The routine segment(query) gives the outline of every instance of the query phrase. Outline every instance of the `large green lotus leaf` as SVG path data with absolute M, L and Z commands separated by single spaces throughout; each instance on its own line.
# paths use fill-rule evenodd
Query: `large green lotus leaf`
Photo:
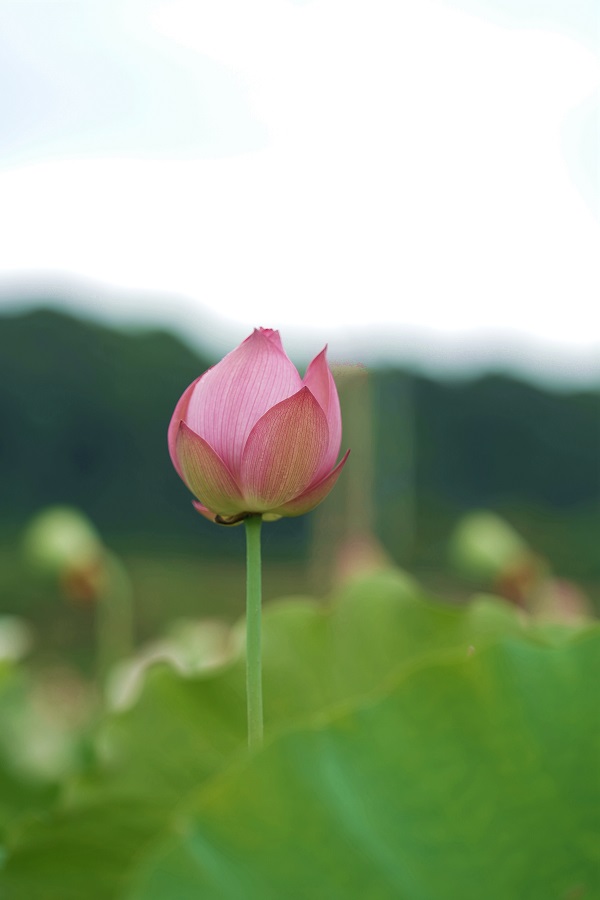
M 600 631 L 554 649 L 512 640 L 474 653 L 468 658 L 420 664 L 392 690 L 371 702 L 355 703 L 322 726 L 293 731 L 272 741 L 259 755 L 215 778 L 202 789 L 161 851 L 139 871 L 139 881 L 126 900 L 190 900 L 197 895 L 218 900 L 299 898 L 388 898 L 392 900 L 470 900 L 565 900 L 600 897 L 600 708 L 591 685 L 597 684 L 600 665 Z
M 514 611 L 501 601 L 486 598 L 461 610 L 425 601 L 402 574 L 391 571 L 353 583 L 342 591 L 326 606 L 304 598 L 272 604 L 263 616 L 263 658 L 265 723 L 268 731 L 321 715 L 352 698 L 369 694 L 395 673 L 418 657 L 454 647 L 464 651 L 502 634 L 519 633 L 523 627 Z M 151 668 L 141 698 L 131 710 L 111 718 L 104 731 L 103 744 L 107 751 L 108 781 L 102 784 L 102 792 L 112 791 L 132 797 L 145 796 L 151 782 L 156 801 L 172 802 L 212 773 L 235 752 L 244 751 L 246 735 L 245 677 L 244 662 L 241 658 L 219 672 L 186 678 L 165 664 Z
M 58 795 L 58 785 L 40 783 L 28 780 L 17 775 L 4 759 L 0 759 L 0 844 L 4 835 L 14 828 L 23 817 L 52 808 Z
M 600 631 L 596 628 L 560 645 L 544 646 L 524 637 L 507 638 L 472 652 L 454 651 L 416 662 L 381 690 L 337 709 L 329 718 L 271 736 L 262 751 L 238 760 L 212 778 L 160 823 L 149 795 L 147 807 L 106 802 L 61 815 L 52 823 L 32 827 L 8 860 L 0 884 L 7 900 L 211 900 L 348 900 L 574 900 L 600 897 L 600 713 L 595 689 L 600 665 Z
M 100 732 L 98 744 L 102 765 L 97 776 L 74 790 L 73 796 L 115 793 L 143 803 L 150 789 L 155 803 L 171 803 L 222 765 L 229 756 L 245 747 L 246 731 L 246 705 L 243 673 L 238 671 L 238 665 L 212 676 L 186 678 L 164 663 L 150 667 L 142 695 L 134 707 L 125 713 L 109 716 Z

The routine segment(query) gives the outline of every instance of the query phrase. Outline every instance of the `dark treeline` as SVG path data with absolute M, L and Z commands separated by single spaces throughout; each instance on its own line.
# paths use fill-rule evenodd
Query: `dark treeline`
M 85 511 L 109 539 L 137 541 L 149 547 L 198 546 L 206 552 L 237 550 L 244 534 L 227 540 L 192 511 L 188 493 L 171 467 L 166 448 L 166 427 L 177 399 L 187 384 L 216 360 L 202 357 L 168 332 L 124 333 L 48 309 L 0 318 L 0 527 L 14 535 L 39 508 L 53 503 L 72 503 Z M 371 371 L 367 394 L 346 389 L 345 405 L 368 403 L 366 429 L 371 421 L 372 523 L 393 555 L 404 563 L 434 561 L 451 525 L 464 510 L 489 506 L 506 515 L 546 552 L 558 554 L 564 569 L 586 576 L 600 575 L 597 549 L 600 536 L 600 408 L 597 392 L 553 393 L 499 374 L 470 380 L 440 382 L 401 370 Z M 303 548 L 308 527 L 306 517 L 272 530 L 271 547 L 287 552 Z

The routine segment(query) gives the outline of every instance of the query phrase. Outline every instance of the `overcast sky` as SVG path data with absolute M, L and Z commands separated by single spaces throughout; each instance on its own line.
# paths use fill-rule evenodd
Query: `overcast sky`
M 597 0 L 318 0 L 303 3 L 286 0 L 0 0 L 0 288 L 7 299 L 17 282 L 65 284 L 69 278 L 87 289 L 71 301 L 107 315 L 171 322 L 194 337 L 208 327 L 226 344 L 256 325 L 279 327 L 293 337 L 309 332 L 342 348 L 376 338 L 389 355 L 416 352 L 450 359 L 464 351 L 459 337 L 470 339 L 470 356 L 524 356 L 549 369 L 600 371 L 600 214 L 599 210 L 600 32 Z

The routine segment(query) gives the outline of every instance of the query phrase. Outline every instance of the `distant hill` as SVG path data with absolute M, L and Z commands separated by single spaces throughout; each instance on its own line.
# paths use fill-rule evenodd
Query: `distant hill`
M 171 334 L 162 331 L 122 332 L 47 309 L 0 318 L 0 415 L 5 425 L 0 434 L 0 522 L 21 523 L 42 506 L 61 501 L 82 507 L 101 528 L 112 534 L 156 531 L 174 535 L 186 533 L 190 514 L 186 500 L 190 496 L 173 470 L 167 454 L 166 429 L 175 404 L 183 389 L 215 360 L 203 359 Z
M 0 317 L 0 528 L 17 529 L 42 506 L 61 501 L 82 507 L 106 535 L 162 545 L 183 543 L 211 553 L 214 546 L 236 548 L 244 535 L 222 539 L 216 528 L 192 513 L 189 494 L 171 467 L 166 448 L 166 429 L 175 404 L 183 389 L 215 360 L 201 357 L 173 335 L 162 331 L 124 332 L 47 309 Z M 425 564 L 434 559 L 454 520 L 467 508 L 490 506 L 531 527 L 537 538 L 571 560 L 571 569 L 600 574 L 597 549 L 600 537 L 600 399 L 597 392 L 552 393 L 498 374 L 467 381 L 443 382 L 388 368 L 370 373 L 371 418 L 361 428 L 371 428 L 375 466 L 375 526 L 398 558 L 403 556 L 390 536 L 399 528 L 399 509 L 412 530 L 410 557 Z M 303 518 L 270 530 L 269 541 L 302 549 L 307 527 Z M 566 533 L 555 523 L 576 522 Z
M 374 390 L 377 425 L 377 491 L 382 517 L 389 529 L 394 510 L 389 498 L 401 495 L 407 467 L 401 462 L 406 454 L 405 424 L 409 426 L 414 462 L 413 484 L 414 500 L 415 555 L 423 562 L 440 560 L 441 546 L 457 518 L 468 509 L 487 507 L 502 513 L 523 531 L 540 551 L 549 554 L 565 574 L 599 577 L 600 573 L 600 392 L 554 393 L 503 375 L 491 374 L 471 380 L 441 382 L 391 371 L 376 374 Z M 406 423 L 398 412 L 404 411 Z

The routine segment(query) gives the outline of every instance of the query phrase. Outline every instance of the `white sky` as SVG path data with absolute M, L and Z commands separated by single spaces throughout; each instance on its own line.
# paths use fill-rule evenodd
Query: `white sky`
M 124 290 L 84 292 L 77 302 L 109 315 L 146 317 L 172 323 L 201 338 L 207 309 L 213 331 L 239 337 L 256 324 L 338 340 L 340 348 L 363 337 L 397 350 L 452 356 L 470 335 L 472 356 L 492 354 L 513 341 L 516 357 L 533 353 L 541 365 L 600 369 L 600 224 L 596 177 L 600 52 L 561 22 L 511 21 L 510 0 L 495 0 L 506 20 L 466 12 L 456 4 L 425 0 L 316 0 L 303 4 L 282 0 L 175 0 L 171 2 L 112 0 L 0 0 L 3 22 L 0 44 L 0 280 L 61 281 L 67 276 Z

